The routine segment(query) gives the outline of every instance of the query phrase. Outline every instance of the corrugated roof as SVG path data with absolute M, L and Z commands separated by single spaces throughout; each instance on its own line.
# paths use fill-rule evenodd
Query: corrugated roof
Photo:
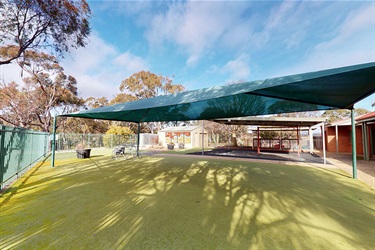
M 161 132 L 187 132 L 192 131 L 196 129 L 201 128 L 202 127 L 196 126 L 181 126 L 177 127 L 169 127 L 158 131 Z
M 360 121 L 371 120 L 375 120 L 375 111 L 368 113 L 360 116 L 355 119 L 355 120 L 359 122 Z
M 355 121 L 357 125 L 358 123 L 370 120 L 375 120 L 375 112 L 372 112 L 365 114 L 355 117 Z M 333 122 L 328 126 L 350 126 L 351 124 L 351 118 L 347 118 L 339 121 Z
M 231 125 L 246 125 L 263 126 L 267 126 L 290 127 L 310 127 L 326 121 L 326 118 L 306 118 L 286 117 L 238 117 L 240 118 L 220 119 L 216 119 L 212 121 L 224 124 Z

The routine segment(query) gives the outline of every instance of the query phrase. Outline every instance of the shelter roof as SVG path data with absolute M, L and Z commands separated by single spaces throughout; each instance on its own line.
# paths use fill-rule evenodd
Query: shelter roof
M 355 119 L 356 124 L 363 123 L 361 122 L 375 121 L 375 111 L 372 112 L 357 116 Z M 334 122 L 333 122 L 328 126 L 350 126 L 351 124 L 351 118 L 348 118 Z
M 375 62 L 370 63 L 320 71 L 236 84 L 183 92 L 172 95 L 162 96 L 93 109 L 62 115 L 73 117 L 135 122 L 170 121 L 203 120 L 222 118 L 253 116 L 305 111 L 350 108 L 358 101 L 375 92 Z
M 264 126 L 287 127 L 311 127 L 318 124 L 326 121 L 326 118 L 306 118 L 286 117 L 238 117 L 240 118 L 220 119 L 216 119 L 212 121 L 224 124 L 231 125 L 245 125 Z
M 158 131 L 161 132 L 183 132 L 192 131 L 196 129 L 198 129 L 201 127 L 197 126 L 180 126 L 176 127 L 169 127 Z
M 350 126 L 351 124 L 351 118 L 348 118 L 334 122 L 332 122 L 329 126 L 329 127 L 332 126 Z
M 368 113 L 356 118 L 355 120 L 358 122 L 364 122 L 371 121 L 375 121 L 375 111 Z

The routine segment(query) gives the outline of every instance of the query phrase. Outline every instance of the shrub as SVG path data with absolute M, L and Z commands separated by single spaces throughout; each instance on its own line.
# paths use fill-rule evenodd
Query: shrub
M 103 140 L 105 147 L 110 148 L 118 145 L 122 145 L 122 144 L 134 142 L 134 135 L 130 128 L 128 127 L 124 127 L 115 125 L 111 125 L 110 127 L 104 136 Z

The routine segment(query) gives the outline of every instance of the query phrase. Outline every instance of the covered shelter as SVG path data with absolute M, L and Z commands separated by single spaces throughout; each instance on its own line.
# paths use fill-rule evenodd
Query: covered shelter
M 286 117 L 237 117 L 239 118 L 221 119 L 214 119 L 213 121 L 221 124 L 232 125 L 257 126 L 257 134 L 258 138 L 256 139 L 257 143 L 256 147 L 259 155 L 261 148 L 261 140 L 260 135 L 261 127 L 266 130 L 282 131 L 284 127 L 293 129 L 296 133 L 296 139 L 298 146 L 298 154 L 300 149 L 299 144 L 299 131 L 308 130 L 310 139 L 309 142 L 310 153 L 313 153 L 313 144 L 312 146 L 313 139 L 312 130 L 319 127 L 322 127 L 322 132 L 324 135 L 324 125 L 327 119 L 323 118 L 308 118 Z M 282 150 L 283 144 L 282 139 L 278 142 L 278 149 Z M 325 155 L 325 145 L 323 145 L 323 149 L 324 163 L 326 162 Z
M 375 62 L 363 64 L 293 75 L 243 83 L 202 89 L 177 93 L 177 94 L 162 96 L 82 111 L 62 115 L 68 117 L 74 117 L 134 122 L 138 124 L 138 130 L 141 122 L 168 121 L 207 120 L 221 118 L 241 117 L 304 111 L 335 109 L 351 109 L 353 118 L 353 107 L 356 102 L 375 92 Z M 356 171 L 355 150 L 353 150 L 353 177 L 356 178 Z M 52 167 L 54 164 L 54 153 L 52 159 Z M 56 118 L 53 123 L 55 131 Z
M 369 161 L 371 159 L 375 159 L 375 111 L 355 117 L 356 133 L 357 137 L 356 146 L 356 150 L 359 155 L 363 156 L 364 160 Z M 343 120 L 334 122 L 326 127 L 326 135 L 325 139 L 327 142 L 327 151 L 336 152 L 336 154 L 343 153 L 351 153 L 351 140 L 350 136 L 351 130 L 351 123 L 350 119 L 345 119 Z
M 158 131 L 159 141 L 165 148 L 169 144 L 178 144 L 178 148 L 196 148 L 202 145 L 202 137 L 204 142 L 203 147 L 208 147 L 208 140 L 206 135 L 206 137 L 203 135 L 208 133 L 199 126 L 179 126 L 177 127 L 170 127 L 162 129 Z

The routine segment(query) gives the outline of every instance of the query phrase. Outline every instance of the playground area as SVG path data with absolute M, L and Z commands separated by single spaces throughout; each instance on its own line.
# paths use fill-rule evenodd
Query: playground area
M 330 164 L 307 163 L 287 161 L 279 162 L 246 158 L 231 158 L 178 154 L 171 155 L 163 154 L 145 155 L 141 158 L 113 160 L 110 151 L 94 150 L 90 159 L 76 159 L 74 153 L 56 153 L 56 167 L 51 169 L 49 159 L 34 167 L 5 192 L 0 197 L 1 236 L 0 249 L 150 249 L 351 249 L 373 249 L 375 242 L 375 218 L 374 189 Z

